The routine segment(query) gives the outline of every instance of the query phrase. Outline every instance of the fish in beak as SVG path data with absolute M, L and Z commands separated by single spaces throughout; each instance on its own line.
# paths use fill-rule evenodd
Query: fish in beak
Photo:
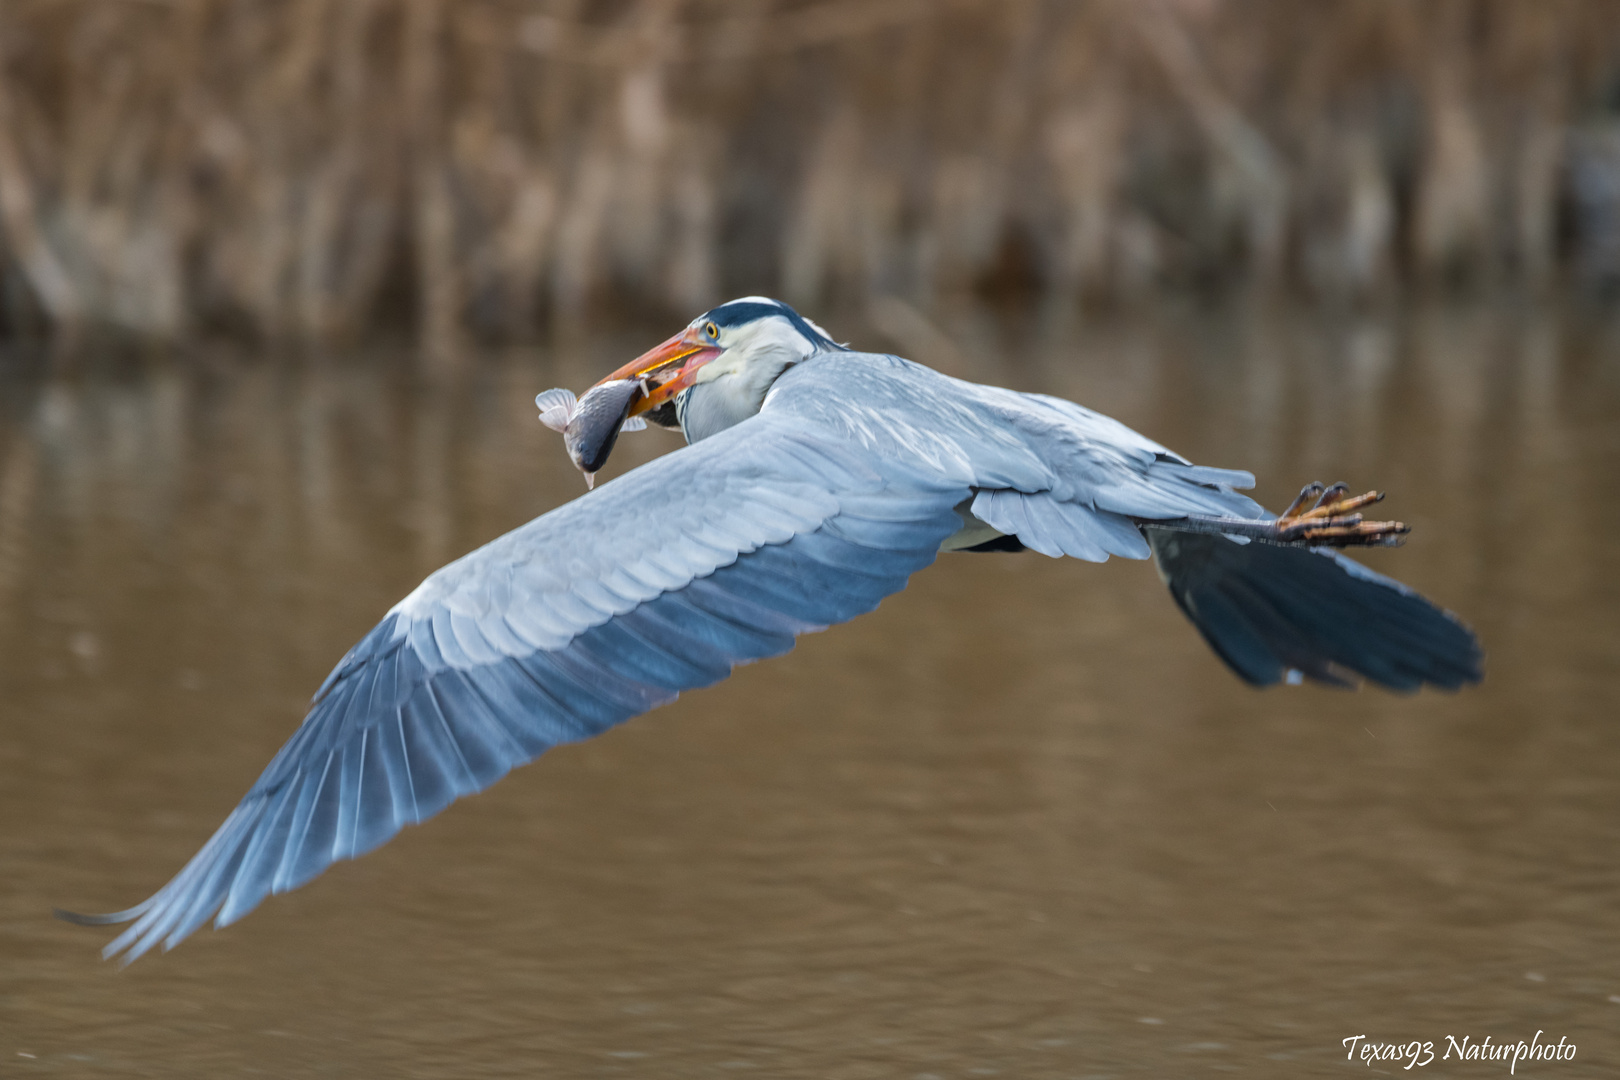
M 537 395 L 535 401 L 540 410 L 540 420 L 549 427 L 562 433 L 568 455 L 584 476 L 588 489 L 594 486 L 594 475 L 606 461 L 621 431 L 645 429 L 645 421 L 627 416 L 634 398 L 641 392 L 638 384 L 623 379 L 599 383 L 578 400 L 565 388 L 552 389 Z
M 699 369 L 723 351 L 718 346 L 703 340 L 698 329 L 689 327 L 598 382 L 576 401 L 573 394 L 565 389 L 547 390 L 535 398 L 542 422 L 563 434 L 567 452 L 591 489 L 596 472 L 606 463 L 620 432 L 639 430 L 647 426 L 641 415 L 665 404 L 694 383 Z
M 632 401 L 627 415 L 634 417 L 659 408 L 672 400 L 680 393 L 694 384 L 700 369 L 721 354 L 722 348 L 711 340 L 696 326 L 690 326 L 608 376 L 596 385 L 600 387 L 622 380 L 634 381 L 642 390 L 641 396 Z

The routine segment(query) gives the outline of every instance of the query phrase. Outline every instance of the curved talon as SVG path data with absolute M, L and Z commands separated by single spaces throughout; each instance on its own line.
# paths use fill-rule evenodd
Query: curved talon
M 1316 505 L 1325 491 L 1324 485 L 1319 482 L 1312 482 L 1304 486 L 1299 494 L 1282 514 L 1278 520 L 1290 519 L 1304 513 L 1307 504 Z
M 1339 503 L 1348 493 L 1349 487 L 1346 482 L 1340 481 L 1326 488 L 1313 507 L 1311 512 L 1323 511 Z

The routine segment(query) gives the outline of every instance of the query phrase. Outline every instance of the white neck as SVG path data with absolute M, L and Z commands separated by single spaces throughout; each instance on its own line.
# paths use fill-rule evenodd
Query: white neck
M 773 383 L 786 368 L 815 354 L 818 345 L 808 340 L 784 318 L 764 318 L 729 333 L 725 352 L 699 370 L 695 385 L 680 394 L 676 401 L 677 416 L 688 442 L 696 442 L 758 414 Z

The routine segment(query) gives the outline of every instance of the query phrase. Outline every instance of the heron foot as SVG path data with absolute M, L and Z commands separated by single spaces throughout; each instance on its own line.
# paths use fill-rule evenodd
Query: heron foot
M 1287 510 L 1273 523 L 1275 534 L 1274 542 L 1310 546 L 1398 546 L 1411 528 L 1400 521 L 1366 521 L 1358 511 L 1363 507 L 1382 500 L 1385 494 L 1376 490 L 1350 497 L 1348 485 L 1342 482 L 1329 486 L 1314 482 L 1305 486 Z
M 1246 519 L 1196 515 L 1167 520 L 1133 519 L 1143 527 L 1203 533 L 1216 533 L 1285 546 L 1308 547 L 1399 546 L 1411 528 L 1399 521 L 1365 521 L 1358 509 L 1383 499 L 1383 493 L 1374 491 L 1355 496 L 1348 496 L 1348 486 L 1342 482 L 1329 486 L 1314 482 L 1305 487 L 1284 513 L 1276 519 Z

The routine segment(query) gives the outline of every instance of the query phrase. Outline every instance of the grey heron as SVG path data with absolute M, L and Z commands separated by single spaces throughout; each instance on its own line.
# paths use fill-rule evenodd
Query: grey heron
M 1066 400 L 968 383 L 894 356 L 853 351 L 781 302 L 752 296 L 715 307 L 575 401 L 567 392 L 541 394 L 542 419 L 564 431 L 572 459 L 590 477 L 606 458 L 620 429 L 650 422 L 683 431 L 689 445 L 638 467 L 466 555 L 429 576 L 343 657 L 319 689 L 303 722 L 227 819 L 178 875 L 140 905 L 111 915 L 63 916 L 88 923 L 132 922 L 104 951 L 131 961 L 160 943 L 171 948 L 209 919 L 225 927 L 271 895 L 303 886 L 337 860 L 357 857 L 554 746 L 587 737 L 728 675 L 735 665 L 788 652 L 798 636 L 866 613 L 944 551 L 1032 551 L 1093 561 L 1152 558 L 1180 608 L 1237 676 L 1256 686 L 1292 681 L 1454 689 L 1481 678 L 1481 648 L 1459 620 L 1401 584 L 1349 560 L 1337 548 L 1398 541 L 1404 525 L 1364 521 L 1355 511 L 1375 498 L 1315 484 L 1278 517 L 1239 492 L 1254 482 L 1250 473 L 1195 465 L 1118 422 Z

